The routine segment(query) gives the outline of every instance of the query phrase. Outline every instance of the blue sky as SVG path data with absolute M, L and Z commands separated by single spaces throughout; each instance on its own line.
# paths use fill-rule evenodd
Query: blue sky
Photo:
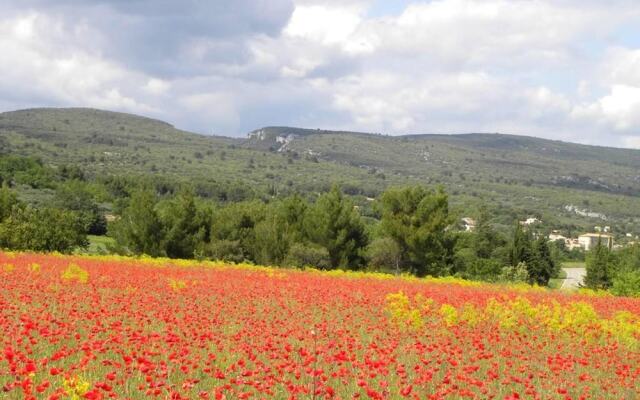
M 378 17 L 393 16 L 399 15 L 412 1 L 406 0 L 374 0 L 368 7 L 366 13 L 367 17 L 374 18 Z
M 136 113 L 168 121 L 181 128 L 203 133 L 240 136 L 260 126 L 279 125 L 357 130 L 393 134 L 420 133 L 504 132 L 593 144 L 640 148 L 640 8 L 635 1 L 559 0 L 237 0 L 232 2 L 187 0 L 26 0 L 0 3 L 0 47 L 7 62 L 0 63 L 0 111 L 47 106 L 60 107 L 83 106 Z

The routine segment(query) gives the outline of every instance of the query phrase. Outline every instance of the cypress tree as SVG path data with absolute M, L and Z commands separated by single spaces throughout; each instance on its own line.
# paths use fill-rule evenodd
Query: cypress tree
M 531 283 L 535 283 L 542 286 L 546 286 L 556 269 L 555 261 L 552 256 L 546 238 L 541 235 L 533 244 L 533 250 L 531 254 L 530 260 L 526 267 L 529 275 L 529 279 Z
M 597 289 L 608 289 L 612 283 L 611 275 L 609 269 L 609 249 L 601 243 L 600 237 L 596 246 L 588 254 L 586 262 L 586 274 L 584 283 L 588 288 Z
M 510 265 L 515 266 L 522 262 L 526 264 L 530 263 L 532 260 L 532 250 L 531 237 L 529 233 L 525 231 L 519 221 L 516 221 L 513 239 L 512 242 L 510 256 Z

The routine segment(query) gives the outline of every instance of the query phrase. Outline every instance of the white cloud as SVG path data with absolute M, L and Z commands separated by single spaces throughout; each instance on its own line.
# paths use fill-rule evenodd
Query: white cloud
M 166 93 L 171 87 L 171 83 L 161 79 L 155 78 L 149 78 L 144 88 L 151 94 L 156 95 L 160 95 Z
M 0 21 L 0 46 L 3 50 L 3 54 L 9 62 L 0 63 L 0 92 L 9 94 L 14 93 L 23 97 L 33 97 L 59 104 L 70 104 L 140 112 L 152 112 L 153 108 L 131 95 L 127 95 L 123 84 L 135 85 L 140 77 L 112 62 L 85 51 L 77 49 L 68 49 L 60 45 L 61 39 L 70 33 L 61 22 L 44 15 L 31 13 L 8 21 Z
M 317 42 L 328 45 L 340 43 L 348 39 L 361 22 L 361 15 L 364 11 L 362 7 L 356 6 L 336 6 L 314 5 L 301 5 L 296 7 L 287 26 L 284 30 L 285 35 L 297 38 L 301 38 Z
M 402 56 L 422 60 L 426 59 L 452 68 L 452 64 L 473 65 L 488 63 L 494 65 L 530 62 L 535 59 L 537 63 L 564 63 L 570 58 L 574 41 L 579 35 L 605 32 L 615 23 L 630 17 L 622 15 L 618 10 L 602 7 L 581 7 L 562 5 L 557 2 L 510 0 L 437 0 L 428 2 L 417 2 L 408 6 L 399 16 L 370 19 L 357 19 L 357 11 L 348 11 L 342 6 L 332 5 L 300 7 L 295 11 L 290 24 L 309 34 L 305 36 L 308 40 L 328 44 L 340 43 L 345 51 L 352 53 L 383 53 L 389 56 Z M 313 34 L 317 28 L 321 33 L 338 32 L 329 40 L 321 34 Z M 305 17 L 297 19 L 299 13 Z
M 451 0 L 415 1 L 394 15 L 368 16 L 369 0 L 240 0 L 227 7 L 218 2 L 187 0 L 182 8 L 171 2 L 94 0 L 80 3 L 74 0 L 25 0 L 22 4 L 0 4 L 0 47 L 7 62 L 0 64 L 0 105 L 3 109 L 50 105 L 82 105 L 142 113 L 169 120 L 187 129 L 225 134 L 241 134 L 260 125 L 283 124 L 399 133 L 497 131 L 635 147 L 640 129 L 640 50 L 622 44 L 620 28 L 640 20 L 640 9 L 629 1 L 527 0 Z
M 236 125 L 241 117 L 238 113 L 237 108 L 237 104 L 234 104 L 234 96 L 224 92 L 208 92 L 210 93 L 188 94 L 179 99 L 179 105 L 183 110 L 193 114 L 198 114 L 207 119 L 214 118 L 217 125 L 228 126 L 232 126 Z M 210 126 L 212 130 L 216 130 L 214 126 Z M 217 133 L 224 133 L 222 132 L 214 132 Z
M 617 132 L 624 134 L 636 133 L 640 131 L 640 49 L 629 49 L 617 47 L 607 52 L 605 59 L 597 69 L 598 74 L 595 81 L 606 93 L 590 101 L 585 101 L 575 106 L 571 113 L 573 119 L 580 122 L 596 124 L 602 130 L 607 131 L 611 134 Z M 636 143 L 632 139 L 625 137 L 623 143 Z
M 571 111 L 571 103 L 566 96 L 559 93 L 556 93 L 545 86 L 524 90 L 526 100 L 528 105 L 527 111 L 532 119 L 543 118 L 550 114 L 565 115 Z
M 606 81 L 610 83 L 636 86 L 640 87 L 640 49 L 630 49 L 622 47 L 615 47 L 606 54 L 603 68 Z
M 572 117 L 578 120 L 584 120 L 596 123 L 607 129 L 611 129 L 617 131 L 627 131 L 640 129 L 640 87 L 616 84 L 611 87 L 610 93 L 598 99 L 592 103 L 577 105 L 572 112 Z
M 624 136 L 623 139 L 622 145 L 629 148 L 640 149 L 640 137 L 638 136 Z

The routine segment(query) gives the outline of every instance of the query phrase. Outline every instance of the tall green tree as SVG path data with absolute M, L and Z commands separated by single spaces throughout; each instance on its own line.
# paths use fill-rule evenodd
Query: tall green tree
M 256 241 L 256 233 L 255 226 L 265 219 L 265 205 L 259 201 L 244 201 L 230 204 L 218 209 L 214 212 L 211 226 L 210 241 L 207 246 L 206 254 L 211 258 L 237 262 L 246 260 L 255 262 L 257 250 Z
M 475 230 L 470 232 L 460 232 L 457 239 L 456 244 L 453 269 L 456 274 L 467 279 L 472 279 L 490 281 L 496 281 L 501 276 L 504 265 L 508 263 L 508 253 L 510 249 L 507 245 L 507 241 L 493 227 L 489 222 L 489 217 L 487 212 L 483 207 L 478 218 Z
M 597 245 L 587 254 L 586 261 L 586 274 L 584 282 L 586 287 L 594 289 L 607 289 L 611 287 L 612 283 L 612 269 L 610 263 L 611 256 L 610 251 L 607 246 L 603 245 L 599 238 Z
M 199 209 L 192 191 L 187 189 L 183 191 L 175 198 L 168 202 L 162 210 L 161 220 L 165 229 L 164 248 L 167 256 L 173 258 L 193 258 L 202 247 L 203 243 L 209 240 L 209 235 L 211 222 L 210 215 L 204 209 Z
M 549 281 L 558 271 L 558 267 L 556 261 L 553 257 L 547 240 L 544 236 L 540 235 L 540 237 L 533 242 L 532 251 L 527 267 L 530 283 L 534 283 L 543 286 L 548 285 Z
M 531 263 L 533 249 L 532 248 L 532 238 L 530 232 L 524 230 L 519 221 L 515 221 L 515 225 L 514 232 L 511 244 L 511 248 L 509 261 L 510 265 L 515 266 L 522 262 L 526 264 Z
M 400 247 L 403 255 L 402 268 L 420 276 L 429 274 L 438 276 L 447 274 L 453 258 L 454 238 L 447 235 L 446 228 L 452 223 L 449 216 L 448 195 L 441 189 L 430 191 L 420 186 L 395 189 L 390 189 L 383 193 L 381 200 L 382 215 L 381 226 L 384 235 L 393 239 Z
M 124 210 L 120 218 L 109 227 L 109 235 L 115 239 L 116 245 L 121 251 L 128 252 L 135 254 L 144 254 L 152 256 L 160 256 L 165 255 L 164 246 L 164 229 L 156 209 L 157 200 L 155 194 L 147 190 L 141 190 L 133 193 L 130 199 L 129 204 Z
M 331 268 L 346 268 L 355 269 L 360 267 L 364 261 L 364 249 L 367 244 L 367 238 L 361 216 L 351 201 L 345 198 L 339 188 L 334 185 L 330 191 L 320 196 L 314 205 L 309 208 L 304 220 L 305 233 L 309 241 L 325 248 L 329 254 Z
M 93 194 L 88 190 L 85 183 L 80 181 L 74 180 L 61 185 L 57 188 L 54 203 L 56 207 L 63 209 L 75 211 L 79 214 L 83 221 L 85 226 L 85 232 L 94 235 L 104 235 L 107 230 L 107 223 L 104 215 L 94 198 Z
M 489 218 L 486 211 L 483 210 L 482 214 L 478 219 L 476 227 L 474 232 L 472 232 L 473 242 L 473 248 L 475 253 L 478 258 L 489 259 L 496 259 L 499 261 L 505 262 L 508 260 L 500 260 L 503 255 L 503 251 L 508 243 L 501 234 L 497 232 L 489 221 Z
M 279 201 L 272 202 L 266 208 L 265 219 L 257 223 L 255 227 L 255 248 L 256 262 L 261 264 L 276 265 L 280 265 L 284 263 L 291 247 L 295 243 L 302 242 L 304 237 L 303 226 L 304 216 L 309 204 L 299 196 L 292 196 Z
M 10 216 L 14 207 L 20 205 L 17 195 L 11 190 L 5 181 L 0 189 L 0 222 L 4 221 L 4 220 Z

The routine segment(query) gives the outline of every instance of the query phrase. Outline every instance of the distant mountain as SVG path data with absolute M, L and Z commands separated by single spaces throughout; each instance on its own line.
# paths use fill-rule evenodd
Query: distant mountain
M 477 133 L 453 135 L 421 135 L 387 136 L 363 133 L 305 129 L 285 127 L 267 127 L 250 132 L 245 147 L 260 149 L 269 149 L 276 152 L 286 151 L 313 155 L 320 160 L 338 162 L 404 176 L 421 176 L 450 183 L 470 181 L 459 176 L 467 174 L 472 182 L 501 183 L 569 187 L 634 196 L 640 194 L 640 151 L 636 150 L 601 147 L 562 142 L 523 136 Z M 438 179 L 445 176 L 452 179 Z
M 511 219 L 515 212 L 536 213 L 568 223 L 575 221 L 587 225 L 598 223 L 600 217 L 587 217 L 583 215 L 602 215 L 610 221 L 632 227 L 640 223 L 640 151 L 583 145 L 530 137 L 498 134 L 425 135 L 387 136 L 376 134 L 283 127 L 266 127 L 252 131 L 244 138 L 205 136 L 180 130 L 165 122 L 123 113 L 78 108 L 74 109 L 31 109 L 0 114 L 0 150 L 5 153 L 36 156 L 51 164 L 77 163 L 94 175 L 115 174 L 155 174 L 183 179 L 205 179 L 219 181 L 240 181 L 254 188 L 282 192 L 297 190 L 310 193 L 324 190 L 334 183 L 340 183 L 350 195 L 374 196 L 389 186 L 416 183 L 446 186 L 457 209 L 470 212 L 481 203 L 504 209 Z M 575 213 L 576 208 L 588 213 Z
M 247 133 L 249 147 L 258 148 L 267 148 L 272 151 L 276 151 L 281 152 L 287 150 L 287 144 L 295 138 L 301 138 L 316 135 L 371 135 L 366 133 L 346 131 L 333 131 L 317 129 L 313 129 L 289 127 L 264 127 Z

